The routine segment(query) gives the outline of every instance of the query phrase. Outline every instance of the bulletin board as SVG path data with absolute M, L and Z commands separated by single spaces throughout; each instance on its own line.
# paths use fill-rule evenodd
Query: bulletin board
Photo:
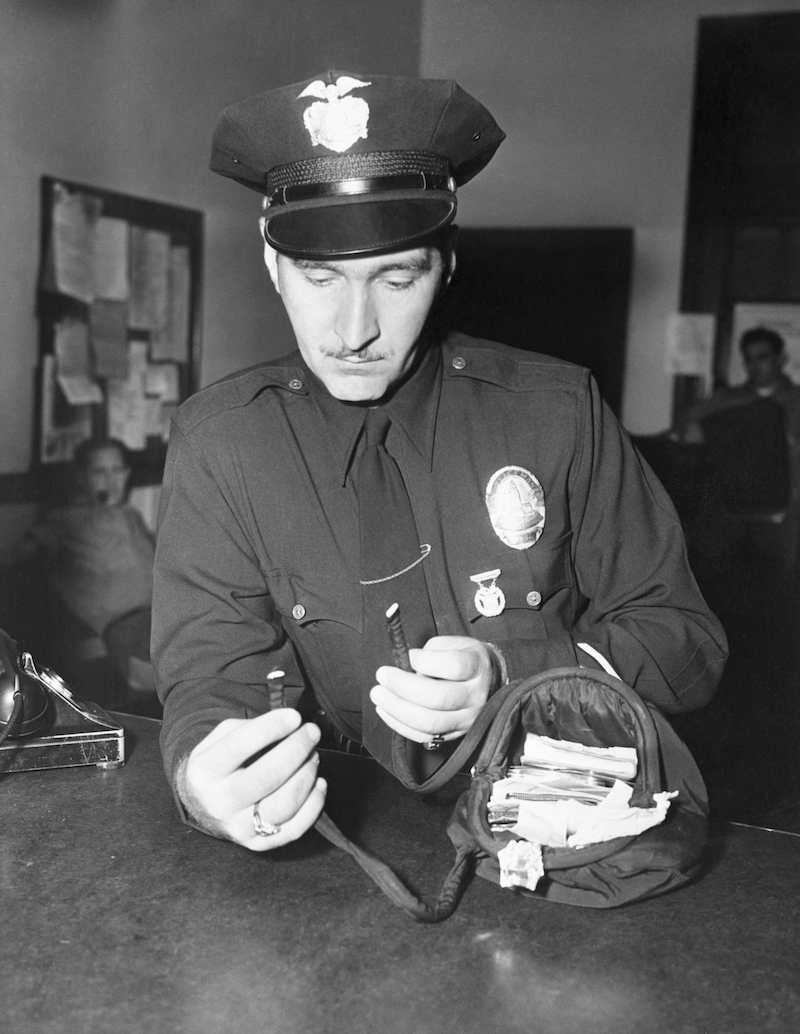
M 92 436 L 110 436 L 122 440 L 130 451 L 139 484 L 160 481 L 172 412 L 198 388 L 201 344 L 200 320 L 203 236 L 202 212 L 45 176 L 41 186 L 41 262 L 37 298 L 39 337 L 33 467 L 41 472 L 69 463 L 78 444 Z

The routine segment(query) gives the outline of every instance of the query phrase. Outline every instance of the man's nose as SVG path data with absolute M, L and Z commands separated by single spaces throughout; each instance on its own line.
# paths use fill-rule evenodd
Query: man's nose
M 334 329 L 344 346 L 351 351 L 356 352 L 365 348 L 379 337 L 379 322 L 369 288 L 362 285 L 354 285 L 347 288 L 343 293 L 338 305 Z

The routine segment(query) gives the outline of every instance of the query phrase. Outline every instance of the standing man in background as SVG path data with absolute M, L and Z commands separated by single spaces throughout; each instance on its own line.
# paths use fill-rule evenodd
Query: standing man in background
M 588 371 L 550 358 L 438 330 L 435 308 L 455 269 L 456 190 L 487 165 L 504 136 L 489 112 L 453 82 L 332 71 L 227 108 L 214 136 L 211 169 L 264 194 L 265 261 L 295 330 L 298 352 L 219 382 L 186 402 L 174 421 L 163 488 L 155 575 L 153 654 L 165 713 L 162 742 L 166 768 L 185 816 L 198 827 L 259 851 L 301 837 L 322 810 L 326 787 L 317 775 L 318 726 L 305 720 L 322 708 L 340 737 L 360 744 L 402 779 L 421 778 L 463 737 L 488 697 L 507 680 L 566 665 L 613 669 L 666 714 L 692 710 L 711 698 L 725 661 L 726 638 L 698 591 L 687 563 L 682 532 L 670 501 L 603 402 Z M 411 672 L 391 665 L 384 609 L 398 601 L 411 645 Z M 267 674 L 280 667 L 295 690 L 288 708 L 268 713 Z

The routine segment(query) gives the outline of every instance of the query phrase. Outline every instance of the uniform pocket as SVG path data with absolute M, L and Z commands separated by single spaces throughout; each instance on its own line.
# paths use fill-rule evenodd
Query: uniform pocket
M 547 611 L 548 605 L 560 591 L 572 589 L 574 582 L 569 546 L 572 536 L 571 532 L 551 542 L 545 536 L 527 550 L 521 551 L 509 548 L 493 554 L 485 569 L 488 576 L 479 584 L 471 580 L 471 585 L 464 593 L 470 597 L 465 603 L 475 637 L 490 639 L 494 636 L 511 638 L 520 636 L 544 638 L 547 634 L 543 612 Z M 492 590 L 492 583 L 502 594 L 502 610 L 497 614 L 498 601 Z
M 315 625 L 338 624 L 360 633 L 362 621 L 360 589 L 358 585 L 345 584 L 343 579 L 323 572 L 311 579 L 302 574 L 275 569 L 267 573 L 267 579 L 275 604 L 283 617 L 285 626 L 290 629 L 294 626 L 312 632 Z

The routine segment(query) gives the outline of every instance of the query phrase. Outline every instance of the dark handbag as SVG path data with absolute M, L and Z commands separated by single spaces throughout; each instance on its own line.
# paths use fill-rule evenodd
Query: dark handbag
M 400 779 L 421 794 L 435 791 L 449 781 L 481 748 L 473 766 L 470 787 L 460 796 L 447 830 L 456 850 L 456 862 L 445 880 L 437 902 L 429 905 L 408 890 L 390 868 L 347 839 L 324 813 L 315 827 L 330 841 L 350 853 L 396 904 L 421 921 L 438 922 L 452 915 L 473 868 L 481 876 L 499 883 L 498 852 L 513 838 L 511 833 L 491 831 L 486 810 L 494 782 L 520 761 L 527 732 L 596 747 L 619 746 L 636 748 L 640 762 L 630 806 L 652 807 L 655 792 L 678 790 L 663 823 L 637 834 L 579 848 L 543 848 L 545 875 L 534 891 L 516 889 L 514 893 L 555 902 L 599 908 L 619 906 L 677 889 L 699 874 L 707 829 L 708 805 L 705 784 L 690 752 L 663 716 L 624 683 L 607 674 L 583 668 L 557 669 L 509 684 L 490 699 L 455 752 L 430 779 L 418 784 L 401 768 Z

